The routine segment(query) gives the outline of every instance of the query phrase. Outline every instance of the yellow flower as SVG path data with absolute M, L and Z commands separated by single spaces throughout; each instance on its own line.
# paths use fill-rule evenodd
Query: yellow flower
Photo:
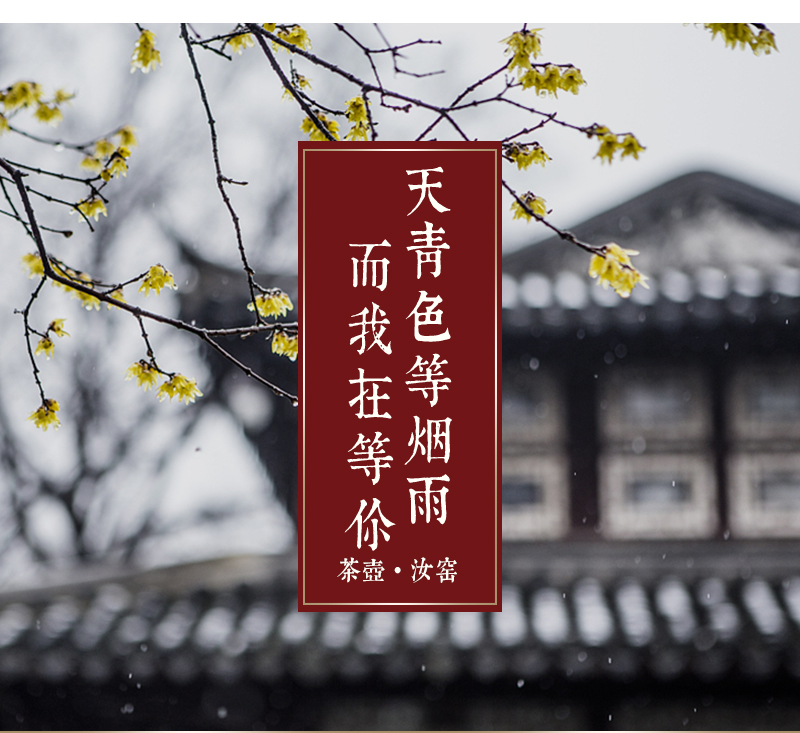
M 586 84 L 579 69 L 575 67 L 570 67 L 561 75 L 560 84 L 560 88 L 573 94 L 578 95 L 579 87 Z
M 39 342 L 35 350 L 35 355 L 40 355 L 38 354 L 44 353 L 48 360 L 54 355 L 54 344 L 52 340 L 48 337 L 43 337 Z
M 123 292 L 121 288 L 118 288 L 114 290 L 107 293 L 109 297 L 122 303 L 126 303 L 126 302 L 123 296 Z M 117 308 L 117 306 L 107 302 L 107 309 L 109 310 L 112 308 Z
M 272 337 L 272 352 L 279 355 L 286 355 L 291 361 L 295 361 L 297 357 L 299 345 L 297 336 L 290 336 L 278 330 Z
M 131 152 L 129 148 L 122 143 L 117 149 L 116 153 L 124 159 L 130 158 Z
M 300 90 L 307 89 L 311 89 L 310 81 L 303 75 L 293 71 L 292 82 L 295 87 Z M 288 98 L 292 98 L 292 92 L 287 88 L 285 88 L 282 95 L 282 101 Z
M 508 155 L 518 166 L 519 170 L 525 170 L 532 164 L 538 164 L 544 167 L 546 162 L 551 160 L 538 142 L 531 145 L 526 145 L 513 142 L 509 148 Z
M 102 158 L 110 156 L 115 150 L 115 146 L 111 142 L 106 139 L 101 139 L 96 142 L 95 147 L 95 157 Z
M 259 313 L 262 317 L 281 316 L 285 315 L 289 310 L 293 310 L 293 305 L 289 296 L 285 293 L 278 289 L 272 289 L 266 293 L 258 294 L 255 299 L 257 308 Z M 252 302 L 247 305 L 249 311 L 256 310 Z
M 633 156 L 634 158 L 638 160 L 639 153 L 645 150 L 645 149 L 632 134 L 627 134 L 620 145 L 622 152 L 620 157 L 623 158 L 629 155 Z
M 104 202 L 98 197 L 95 196 L 90 199 L 82 201 L 77 205 L 77 209 L 88 218 L 92 218 L 98 222 L 100 214 L 107 216 L 107 211 Z
M 115 155 L 112 159 L 107 169 L 110 175 L 113 175 L 114 177 L 125 176 L 127 175 L 127 165 L 122 155 Z
M 368 122 L 367 106 L 368 102 L 361 96 L 357 96 L 350 99 L 346 102 L 346 114 L 348 119 L 351 123 Z
M 38 102 L 42 94 L 42 89 L 40 85 L 34 82 L 20 81 L 11 86 L 2 96 L 2 101 L 6 111 L 12 111 L 24 107 L 28 107 Z
M 508 66 L 509 71 L 517 68 L 519 76 L 531 68 L 530 55 L 535 59 L 541 54 L 541 39 L 537 32 L 542 29 L 537 29 L 516 31 L 500 42 L 507 44 L 505 55 L 512 55 L 512 59 Z
M 363 122 L 359 122 L 352 127 L 345 137 L 346 140 L 356 141 L 360 140 L 369 141 L 369 128 L 367 124 Z
M 60 408 L 59 404 L 56 400 L 45 399 L 42 405 L 28 417 L 28 421 L 33 421 L 36 427 L 40 428 L 46 432 L 48 427 L 52 426 L 56 429 L 60 426 L 60 422 L 56 414 Z
M 63 120 L 63 115 L 58 107 L 54 106 L 51 107 L 44 103 L 40 103 L 34 115 L 36 119 L 44 123 L 56 126 Z
M 605 162 L 606 158 L 610 164 L 611 163 L 615 152 L 620 146 L 617 140 L 617 135 L 611 132 L 607 132 L 599 136 L 601 143 L 597 153 L 594 157 L 600 157 L 602 162 Z
M 92 295 L 75 289 L 68 286 L 64 286 L 70 293 L 74 297 L 81 301 L 82 306 L 87 310 L 100 310 L 100 303 L 99 299 Z M 78 277 L 82 284 L 91 289 L 95 288 L 90 276 L 85 273 L 81 273 Z
M 639 254 L 634 250 L 626 250 L 620 247 L 615 243 L 610 243 L 601 248 L 601 253 L 593 255 L 590 262 L 589 275 L 594 278 L 606 288 L 610 286 L 622 297 L 628 298 L 636 284 L 641 283 L 644 287 L 648 287 L 646 276 L 642 275 L 632 264 L 629 255 Z
M 83 159 L 81 163 L 81 167 L 95 173 L 99 172 L 102 168 L 102 161 L 97 158 L 93 156 L 88 156 Z
M 136 44 L 131 63 L 131 74 L 137 68 L 141 68 L 143 73 L 147 73 L 152 69 L 161 64 L 160 52 L 155 49 L 155 34 L 148 30 L 143 30 Z
M 135 128 L 129 125 L 125 125 L 118 130 L 115 135 L 119 136 L 120 146 L 133 147 L 137 145 L 138 143 L 134 133 Z
M 53 100 L 55 104 L 59 105 L 72 99 L 76 96 L 74 95 L 76 94 L 67 92 L 63 89 L 59 89 L 55 92 Z
M 193 403 L 196 397 L 202 396 L 202 392 L 197 388 L 196 381 L 188 379 L 180 374 L 175 374 L 169 381 L 161 385 L 158 392 L 159 401 L 167 397 L 171 399 L 177 396 L 179 402 L 183 400 L 187 404 Z
M 759 55 L 762 51 L 767 55 L 771 54 L 771 49 L 777 50 L 775 42 L 774 34 L 766 28 L 762 28 L 759 33 L 750 43 L 752 49 L 755 55 Z
M 66 319 L 54 319 L 49 325 L 47 329 L 48 332 L 52 333 L 60 338 L 64 336 L 70 336 L 70 334 L 64 330 L 63 325 Z
M 295 25 L 288 29 L 282 29 L 278 30 L 277 36 L 286 42 L 305 50 L 309 50 L 312 48 L 310 40 L 306 31 L 300 25 Z
M 44 270 L 42 260 L 38 254 L 28 253 L 21 258 L 23 266 L 28 270 L 29 279 L 38 276 L 44 275 Z
M 536 216 L 542 218 L 547 214 L 546 201 L 542 198 L 529 192 L 520 197 L 530 210 L 531 209 Z M 512 204 L 511 209 L 514 213 L 514 219 L 523 218 L 530 221 L 532 216 L 516 199 Z
M 10 126 L 7 119 L 4 115 L 0 114 L 0 134 L 10 130 Z
M 550 64 L 546 66 L 542 75 L 540 83 L 536 90 L 538 95 L 543 91 L 551 94 L 557 97 L 557 92 L 560 86 L 561 77 L 560 76 L 560 69 L 554 65 Z
M 241 55 L 244 50 L 249 47 L 253 47 L 255 43 L 251 33 L 245 33 L 243 34 L 236 35 L 227 40 L 227 45 L 231 51 L 240 55 Z
M 159 294 L 164 287 L 168 287 L 172 289 L 177 289 L 177 286 L 171 273 L 159 264 L 151 267 L 148 272 L 139 288 L 139 292 L 144 292 L 146 298 L 151 290 Z
M 274 33 L 277 24 L 273 23 L 264 23 L 262 26 L 267 32 Z
M 142 386 L 145 391 L 157 386 L 161 376 L 157 369 L 143 360 L 132 364 L 127 370 L 125 380 L 130 380 L 135 378 L 137 381 L 137 386 Z
M 301 124 L 301 131 L 309 135 L 311 141 L 327 141 L 328 139 L 324 134 L 309 117 L 306 117 Z M 335 140 L 339 139 L 338 134 L 339 124 L 334 120 L 330 120 L 322 113 L 317 113 L 317 117 Z

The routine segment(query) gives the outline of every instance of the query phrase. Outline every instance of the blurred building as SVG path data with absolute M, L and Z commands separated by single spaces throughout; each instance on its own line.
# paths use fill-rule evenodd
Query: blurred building
M 625 301 L 588 278 L 588 255 L 556 239 L 505 256 L 503 283 L 503 432 L 504 611 L 500 613 L 297 613 L 296 557 L 240 558 L 142 574 L 98 570 L 78 582 L 0 598 L 0 717 L 5 728 L 43 727 L 182 728 L 473 729 L 797 729 L 800 725 L 800 287 L 800 205 L 713 173 L 695 173 L 675 179 L 575 228 L 578 238 L 639 251 L 634 263 L 651 278 Z M 296 416 L 284 403 L 278 403 L 244 427 L 264 457 L 290 513 L 296 505 Z M 183 303 L 186 313 L 223 326 L 234 311 L 218 272 L 195 260 L 199 280 L 211 278 Z M 236 379 L 224 364 L 211 360 L 215 376 L 208 396 L 235 411 Z M 231 344 L 258 359 L 253 343 Z

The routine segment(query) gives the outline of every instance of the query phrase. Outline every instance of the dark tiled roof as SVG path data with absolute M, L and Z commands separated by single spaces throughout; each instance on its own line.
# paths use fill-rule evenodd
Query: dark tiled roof
M 153 589 L 131 581 L 61 589 L 49 597 L 10 599 L 0 602 L 0 680 L 33 679 L 56 682 L 76 677 L 98 684 L 118 676 L 144 681 L 159 676 L 180 684 L 204 677 L 217 681 L 234 681 L 246 676 L 268 684 L 287 677 L 311 685 L 334 681 L 362 684 L 377 678 L 392 685 L 422 679 L 444 682 L 462 676 L 486 683 L 499 678 L 532 679 L 548 674 L 573 679 L 594 677 L 629 678 L 643 674 L 665 680 L 688 675 L 711 681 L 733 675 L 764 680 L 784 671 L 800 679 L 800 572 L 762 573 L 756 568 L 740 574 L 700 566 L 689 576 L 672 570 L 635 573 L 630 563 L 604 574 L 584 571 L 516 580 L 513 567 L 503 591 L 503 613 L 297 613 L 295 589 L 290 584 L 246 582 L 230 590 L 171 591 L 169 582 Z

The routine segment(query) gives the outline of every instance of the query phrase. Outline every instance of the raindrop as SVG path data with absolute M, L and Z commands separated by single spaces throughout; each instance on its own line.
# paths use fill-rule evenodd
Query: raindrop
M 730 537 L 730 530 L 728 530 L 726 529 L 723 534 L 723 538 L 727 541 Z
M 425 672 L 426 670 L 426 665 L 423 664 L 421 667 L 422 672 Z
M 293 407 L 297 408 L 299 403 L 298 400 L 294 399 L 293 399 L 291 403 Z
M 136 683 L 136 685 L 137 689 L 141 689 L 141 683 Z
M 147 644 L 143 643 L 140 645 L 140 649 L 142 652 L 146 652 L 148 651 L 148 647 Z
M 519 679 L 516 684 L 518 688 L 522 688 L 524 685 L 524 681 L 523 679 Z
M 124 714 L 130 714 L 134 712 L 134 708 L 133 704 L 129 703 L 127 703 L 121 708 L 121 712 Z
M 581 340 L 585 338 L 585 332 L 583 328 L 577 330 L 576 335 L 578 340 Z
M 217 714 L 220 719 L 223 719 L 227 717 L 228 712 L 226 708 L 225 707 L 221 707 L 217 709 Z
M 129 672 L 128 675 L 128 679 L 132 679 L 132 673 Z
M 611 664 L 612 664 L 612 657 L 608 657 L 608 663 Z
M 539 360 L 536 358 L 531 358 L 529 364 L 530 369 L 535 371 L 539 369 L 540 364 Z
M 614 360 L 614 355 L 613 353 L 609 351 L 610 352 L 606 352 L 604 356 L 604 360 L 605 364 L 609 365 L 613 364 Z
M 577 658 L 580 663 L 585 662 L 588 656 L 586 652 L 582 651 L 578 653 Z
M 726 342 L 724 344 L 724 349 L 726 352 L 729 348 L 729 344 L 730 343 Z

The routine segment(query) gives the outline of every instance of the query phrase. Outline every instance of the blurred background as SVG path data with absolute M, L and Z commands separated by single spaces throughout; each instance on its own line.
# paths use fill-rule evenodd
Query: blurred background
M 775 25 L 779 52 L 766 57 L 728 48 L 700 27 L 676 25 L 550 25 L 543 29 L 543 60 L 576 64 L 588 82 L 578 95 L 536 102 L 571 123 L 633 132 L 647 149 L 640 159 L 600 164 L 594 139 L 550 125 L 536 137 L 553 160 L 545 170 L 503 171 L 511 186 L 546 198 L 553 222 L 596 244 L 614 241 L 635 251 L 651 285 L 624 301 L 588 279 L 588 255 L 548 238 L 545 228 L 504 219 L 503 336 L 504 610 L 501 614 L 296 613 L 296 411 L 180 334 L 149 328 L 160 364 L 196 379 L 205 396 L 191 407 L 160 402 L 123 379 L 128 366 L 145 355 L 135 320 L 115 311 L 87 312 L 54 288 L 43 291 L 33 315 L 40 326 L 61 317 L 71 335 L 41 367 L 47 394 L 61 402 L 62 428 L 41 434 L 25 418 L 39 405 L 18 315 L 34 286 L 17 263 L 33 247 L 18 224 L 2 217 L 0 443 L 0 717 L 7 728 L 381 729 L 448 728 L 560 729 L 798 728 L 796 685 L 800 670 L 800 412 L 800 143 L 791 127 L 799 112 L 792 91 L 800 58 L 800 29 Z M 55 132 L 30 122 L 30 132 L 79 143 L 133 124 L 139 141 L 95 234 L 57 207 L 38 205 L 40 222 L 76 233 L 47 239 L 55 255 L 110 282 L 163 263 L 180 287 L 157 300 L 165 312 L 212 327 L 246 324 L 246 295 L 230 221 L 216 190 L 208 129 L 178 27 L 153 25 L 163 65 L 146 75 L 128 73 L 136 26 L 0 25 L 0 88 L 22 79 L 77 92 Z M 255 48 L 229 60 L 196 51 L 218 127 L 223 172 L 249 185 L 230 189 L 258 281 L 296 296 L 296 148 L 302 117 Z M 407 51 L 402 68 L 428 77 L 401 75 L 381 66 L 385 85 L 437 103 L 448 102 L 473 81 L 505 63 L 501 41 L 518 27 L 483 25 L 382 25 L 391 43 L 441 39 Z M 82 156 L 5 133 L 0 154 L 11 161 L 75 172 Z M 466 112 L 461 123 L 472 139 L 498 139 L 531 124 L 521 112 L 490 106 Z M 227 344 L 242 359 L 288 390 L 296 389 L 296 367 L 256 338 Z M 314 52 L 367 76 L 366 61 L 336 28 L 308 25 Z M 431 120 L 430 115 L 379 112 L 382 140 L 415 138 Z M 322 102 L 338 108 L 357 92 L 296 61 Z M 372 25 L 349 29 L 368 46 L 383 44 Z M 197 26 L 206 37 L 232 28 Z M 440 125 L 438 139 L 456 139 L 453 131 Z

